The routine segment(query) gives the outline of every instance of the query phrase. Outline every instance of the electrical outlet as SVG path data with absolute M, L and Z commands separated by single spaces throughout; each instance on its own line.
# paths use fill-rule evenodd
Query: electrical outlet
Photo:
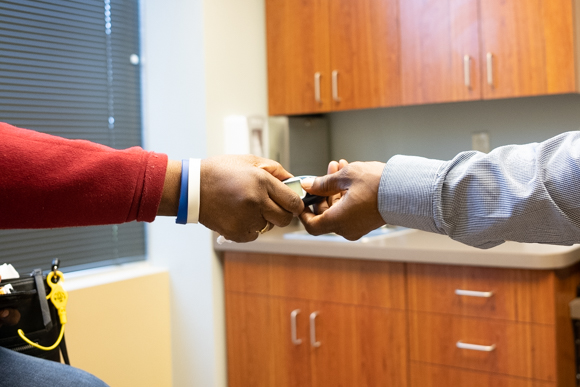
M 489 153 L 490 149 L 490 137 L 488 132 L 484 131 L 480 132 L 472 133 L 472 149 L 478 151 L 485 153 Z

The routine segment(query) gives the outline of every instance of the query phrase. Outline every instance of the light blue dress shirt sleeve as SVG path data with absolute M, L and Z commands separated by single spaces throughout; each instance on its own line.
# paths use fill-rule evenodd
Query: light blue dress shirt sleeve
M 410 156 L 393 156 L 386 165 L 381 178 L 378 196 L 379 210 L 386 223 L 403 226 L 447 235 L 453 239 L 469 245 L 481 248 L 490 248 L 507 241 L 568 245 L 580 243 L 580 132 L 567 132 L 541 143 L 504 146 L 495 149 L 488 154 L 472 151 L 460 153 L 450 161 L 442 161 Z

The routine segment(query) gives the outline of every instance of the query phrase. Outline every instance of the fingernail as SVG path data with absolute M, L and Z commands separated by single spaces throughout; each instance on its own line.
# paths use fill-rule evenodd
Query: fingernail
M 9 313 L 10 313 L 9 310 L 5 309 L 0 312 L 0 318 L 4 318 L 8 317 Z
M 302 178 L 301 183 L 302 187 L 307 190 L 311 188 L 314 182 L 315 178 L 311 177 L 303 179 Z

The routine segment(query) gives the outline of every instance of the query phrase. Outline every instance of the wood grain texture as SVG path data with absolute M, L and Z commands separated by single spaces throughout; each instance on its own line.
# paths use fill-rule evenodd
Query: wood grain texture
M 277 342 L 271 323 L 272 319 L 272 312 L 269 298 L 264 296 L 249 295 L 230 292 L 226 292 L 225 304 L 226 308 L 226 336 L 228 348 L 227 354 L 228 387 L 267 387 L 275 385 L 274 369 L 275 363 L 273 353 L 274 349 L 273 342 Z
M 374 261 L 339 259 L 299 256 L 289 256 L 281 255 L 271 260 L 271 294 L 276 296 L 291 297 L 320 301 L 326 301 L 357 305 L 373 306 L 390 308 L 405 309 L 406 305 L 405 292 L 401 291 L 405 285 L 404 264 L 381 261 Z
M 268 83 L 269 115 L 285 115 L 321 112 L 329 111 L 331 107 L 330 92 L 329 51 L 328 0 L 266 0 L 267 55 L 268 61 Z M 321 103 L 316 102 L 314 91 L 314 75 L 317 71 L 321 73 Z
M 418 311 L 448 313 L 456 315 L 481 317 L 548 324 L 555 324 L 555 307 L 553 295 L 554 281 L 553 272 L 547 271 L 487 268 L 445 265 L 407 264 L 409 309 Z M 493 297 L 483 298 L 455 295 L 455 289 L 489 292 L 493 292 Z
M 274 365 L 272 371 L 274 375 L 274 382 L 271 386 L 288 387 L 294 387 L 311 386 L 310 354 L 311 350 L 309 339 L 309 320 L 310 306 L 308 301 L 275 297 L 271 297 L 272 315 L 273 319 L 270 327 L 274 333 L 273 340 L 270 344 L 272 359 Z M 297 345 L 291 342 L 291 313 L 295 310 L 300 310 L 296 317 L 296 328 L 297 332 L 296 337 L 302 341 Z M 265 323 L 260 321 L 253 322 L 257 325 Z
M 482 66 L 486 66 L 485 62 L 487 53 L 492 53 L 494 57 L 493 66 L 493 86 L 487 85 L 487 71 L 484 77 L 483 95 L 485 99 L 575 92 L 576 86 L 574 48 L 573 3 L 569 0 L 537 0 L 533 1 L 525 0 L 487 0 L 480 2 L 481 38 L 482 45 L 481 54 Z
M 249 293 L 313 300 L 337 302 L 350 304 L 402 309 L 406 309 L 405 276 L 405 267 L 403 263 L 394 263 L 382 261 L 334 259 L 316 257 L 230 252 L 225 252 L 224 257 L 224 278 L 226 290 Z
M 406 371 L 407 363 L 405 315 L 403 311 L 391 311 L 386 309 L 361 307 L 324 302 L 311 302 L 311 310 L 319 312 L 316 322 L 316 339 L 322 344 L 317 348 L 311 347 L 311 363 L 313 386 L 323 387 L 332 386 L 356 387 L 407 386 L 407 376 Z
M 478 0 L 405 0 L 400 2 L 402 85 L 403 104 L 419 104 L 481 99 L 481 76 L 479 56 Z M 464 58 L 465 54 L 472 58 L 469 65 L 471 87 L 465 85 Z
M 571 387 L 576 386 L 576 379 L 574 338 L 572 326 L 570 317 L 569 302 L 576 298 L 577 287 L 580 286 L 580 265 L 576 265 L 570 268 L 557 271 L 555 273 L 556 280 L 554 293 L 556 306 L 556 341 L 557 353 L 558 375 L 558 386 L 565 387 Z
M 399 0 L 332 0 L 330 4 L 330 59 L 331 71 L 338 70 L 338 94 L 340 101 L 332 100 L 332 110 L 343 110 L 392 106 L 401 104 L 399 4 Z
M 270 255 L 238 252 L 226 252 L 224 255 L 224 285 L 226 290 L 247 293 L 261 294 L 266 295 L 270 294 Z
M 407 374 L 406 370 L 408 366 L 407 325 L 406 315 L 403 311 L 364 307 L 355 307 L 355 373 L 356 386 L 365 387 L 382 387 L 397 386 L 404 387 L 408 385 Z
M 409 312 L 410 360 L 506 375 L 556 382 L 556 339 L 554 327 L 550 325 L 512 322 L 497 320 L 472 318 L 417 312 Z M 455 344 L 459 341 L 472 344 L 489 346 L 495 343 L 496 347 L 491 353 L 457 348 Z
M 484 387 L 556 387 L 556 383 L 498 375 L 489 373 L 464 370 L 456 368 L 439 366 L 415 362 L 410 362 L 410 387 L 446 387 L 455 386 Z

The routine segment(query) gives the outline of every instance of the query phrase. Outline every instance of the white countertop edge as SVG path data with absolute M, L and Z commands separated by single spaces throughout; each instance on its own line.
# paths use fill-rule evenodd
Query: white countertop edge
M 580 246 L 553 246 L 529 244 L 521 244 L 510 242 L 492 249 L 483 250 L 464 245 L 443 236 L 417 231 L 413 238 L 413 247 L 405 243 L 405 235 L 393 236 L 390 245 L 383 242 L 353 243 L 283 239 L 283 232 L 279 231 L 268 236 L 264 235 L 254 242 L 246 243 L 227 243 L 220 245 L 214 242 L 214 248 L 218 251 L 230 251 L 339 258 L 380 260 L 398 262 L 405 262 L 510 268 L 546 270 L 562 269 L 571 266 L 580 261 Z M 416 243 L 425 237 L 427 243 Z M 437 243 L 431 243 L 435 237 Z

